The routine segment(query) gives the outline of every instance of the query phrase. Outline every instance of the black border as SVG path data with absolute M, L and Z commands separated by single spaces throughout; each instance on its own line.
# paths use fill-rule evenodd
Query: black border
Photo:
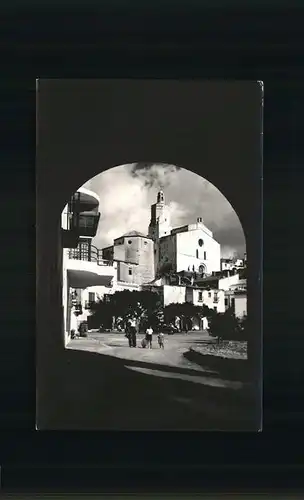
M 3 245 L 1 260 L 11 272 L 3 273 L 2 298 L 3 319 L 1 360 L 2 378 L 1 444 L 2 484 L 4 488 L 37 486 L 37 463 L 45 463 L 50 471 L 42 478 L 41 489 L 51 489 L 65 473 L 63 469 L 51 470 L 51 464 L 70 464 L 73 457 L 87 465 L 111 461 L 116 466 L 134 462 L 133 478 L 137 474 L 138 453 L 143 457 L 142 446 L 134 448 L 134 435 L 123 444 L 110 434 L 104 437 L 102 459 L 99 443 L 94 445 L 83 434 L 77 435 L 77 441 L 68 433 L 41 435 L 28 429 L 32 426 L 35 398 L 34 364 L 35 320 L 31 306 L 34 302 L 35 244 L 34 214 L 35 180 L 34 172 L 35 154 L 35 77 L 48 75 L 83 76 L 123 76 L 132 71 L 143 76 L 177 77 L 182 75 L 251 78 L 263 80 L 265 85 L 264 164 L 264 431 L 256 435 L 222 435 L 215 439 L 211 447 L 205 437 L 200 441 L 172 436 L 171 449 L 162 450 L 161 461 L 152 436 L 145 441 L 146 454 L 163 470 L 161 488 L 166 484 L 176 491 L 184 474 L 166 474 L 165 463 L 180 463 L 184 470 L 190 454 L 197 465 L 205 461 L 216 463 L 216 474 L 193 469 L 197 487 L 215 491 L 220 480 L 225 490 L 234 491 L 242 476 L 248 489 L 281 487 L 303 487 L 302 468 L 294 466 L 302 460 L 300 441 L 303 416 L 302 403 L 303 397 L 301 347 L 302 320 L 299 314 L 300 297 L 281 297 L 277 292 L 283 282 L 289 282 L 293 259 L 300 256 L 298 241 L 293 239 L 301 212 L 301 170 L 303 155 L 301 135 L 303 81 L 302 64 L 303 56 L 302 35 L 303 6 L 293 10 L 290 4 L 285 9 L 261 7 L 219 13 L 186 9 L 166 18 L 160 15 L 151 21 L 151 16 L 129 18 L 128 22 L 113 11 L 94 13 L 86 17 L 84 11 L 78 17 L 67 10 L 65 17 L 58 17 L 58 12 L 27 13 L 15 10 L 5 24 L 6 61 L 2 68 L 5 125 L 2 129 L 5 203 L 10 216 L 5 218 L 8 245 Z M 93 469 L 83 476 L 95 478 L 97 488 L 102 489 L 106 476 Z M 62 488 L 72 489 L 80 475 L 74 470 Z M 32 473 L 18 474 L 12 465 L 23 467 L 25 463 L 32 465 Z M 78 33 L 85 31 L 91 41 L 87 46 L 80 42 Z M 126 37 L 141 27 L 133 45 L 126 42 Z M 228 462 L 235 465 L 228 482 L 224 480 Z M 103 39 L 98 46 L 94 40 L 98 25 L 102 31 Z M 153 37 L 157 23 L 164 27 L 162 36 Z M 112 473 L 112 487 L 119 490 L 119 477 Z M 96 60 L 102 61 L 102 68 L 96 72 Z M 123 23 L 129 33 L 118 33 Z M 149 476 L 149 462 L 146 460 L 146 481 Z M 92 15 L 96 21 L 96 29 L 92 31 Z M 294 296 L 300 291 L 293 283 Z M 57 46 L 49 45 L 57 38 Z M 240 467 L 246 462 L 249 469 Z M 282 228 L 287 237 L 282 239 Z

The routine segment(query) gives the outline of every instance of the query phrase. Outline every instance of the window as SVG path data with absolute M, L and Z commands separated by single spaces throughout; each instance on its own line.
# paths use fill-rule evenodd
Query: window
M 225 305 L 227 308 L 228 304 L 228 298 L 225 298 Z
M 89 292 L 89 302 L 95 302 L 95 293 L 93 292 Z
M 128 269 L 130 270 L 128 271 L 129 275 L 132 275 L 132 269 Z
M 201 301 L 203 300 L 202 294 L 201 290 L 198 294 L 198 300 Z
M 128 244 L 132 244 L 132 241 L 130 240 L 128 240 Z
M 196 249 L 196 258 L 198 258 L 198 249 Z
M 211 297 L 211 292 L 209 290 L 208 295 L 208 297 Z
M 217 311 L 217 307 L 215 305 L 214 310 L 216 313 Z
M 231 300 L 231 305 L 234 309 L 235 305 L 235 300 L 233 297 Z
M 204 252 L 204 260 L 206 260 L 207 259 L 206 252 L 205 250 Z
M 147 245 L 147 241 L 144 241 L 144 245 Z
M 204 241 L 201 239 L 200 240 L 199 238 L 198 243 L 201 248 L 204 244 Z

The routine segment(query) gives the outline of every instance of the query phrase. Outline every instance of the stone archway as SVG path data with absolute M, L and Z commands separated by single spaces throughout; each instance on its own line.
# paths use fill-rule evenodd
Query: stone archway
M 56 393 L 64 394 L 64 371 L 58 369 L 60 357 L 63 353 L 63 322 L 61 288 L 62 256 L 60 234 L 60 215 L 65 204 L 71 195 L 90 178 L 114 166 L 141 160 L 153 159 L 160 163 L 169 163 L 186 168 L 204 177 L 218 188 L 230 202 L 238 215 L 245 232 L 248 259 L 250 263 L 248 274 L 248 292 L 250 296 L 248 315 L 252 317 L 252 330 L 257 331 L 260 326 L 260 257 L 261 253 L 259 220 L 261 209 L 260 176 L 256 173 L 260 167 L 260 97 L 259 86 L 254 82 L 246 86 L 243 82 L 155 81 L 125 80 L 40 80 L 38 92 L 36 175 L 37 211 L 36 219 L 37 233 L 37 322 L 37 348 L 38 394 L 42 394 L 49 402 Z M 43 400 L 38 396 L 38 412 L 43 415 Z M 258 334 L 255 343 L 256 353 L 261 348 Z M 229 165 L 229 175 L 223 175 L 223 165 Z M 249 103 L 248 96 L 251 87 L 251 99 Z M 251 124 L 244 128 L 244 123 Z

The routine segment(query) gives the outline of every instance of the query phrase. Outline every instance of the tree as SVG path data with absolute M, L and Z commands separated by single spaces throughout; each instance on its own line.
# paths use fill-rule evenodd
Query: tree
M 111 329 L 114 314 L 113 305 L 105 299 L 103 299 L 93 303 L 92 303 L 90 308 L 91 314 L 88 318 L 88 323 L 91 328 L 98 328 L 102 326 L 107 329 Z
M 192 327 L 192 321 L 194 317 L 199 317 L 199 318 L 204 316 L 204 311 L 201 306 L 197 306 L 189 302 L 183 303 L 174 303 L 167 305 L 164 309 L 164 315 L 166 323 L 170 323 L 174 322 L 176 317 L 180 317 L 182 321 L 183 326 L 189 329 L 193 328 Z
M 209 321 L 209 329 L 212 336 L 217 336 L 220 343 L 223 340 L 247 340 L 247 318 L 240 319 L 236 317 L 233 312 L 232 307 L 224 313 L 219 313 L 212 316 Z
M 123 290 L 107 297 L 107 301 L 103 300 L 96 303 L 91 309 L 94 323 L 97 317 L 100 325 L 109 325 L 111 317 L 111 323 L 113 317 L 117 318 L 120 317 L 123 323 L 127 323 L 128 319 L 135 318 L 139 324 L 145 324 L 150 323 L 154 325 L 160 320 L 161 306 L 162 306 L 160 297 L 156 292 L 146 291 L 135 291 Z

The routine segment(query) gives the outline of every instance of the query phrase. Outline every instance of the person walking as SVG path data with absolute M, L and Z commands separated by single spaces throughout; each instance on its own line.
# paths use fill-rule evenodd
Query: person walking
M 163 349 L 164 349 L 164 340 L 165 338 L 163 333 L 161 331 L 158 335 L 158 343 L 160 348 Z
M 152 327 L 150 326 L 146 331 L 146 337 L 148 344 L 149 348 L 152 349 L 152 345 L 153 331 Z
M 130 323 L 131 337 L 131 347 L 136 347 L 137 345 L 137 339 L 136 320 L 133 318 Z
M 132 347 L 132 343 L 131 326 L 129 320 L 126 326 L 126 332 L 125 336 L 127 337 L 129 345 L 129 347 Z

